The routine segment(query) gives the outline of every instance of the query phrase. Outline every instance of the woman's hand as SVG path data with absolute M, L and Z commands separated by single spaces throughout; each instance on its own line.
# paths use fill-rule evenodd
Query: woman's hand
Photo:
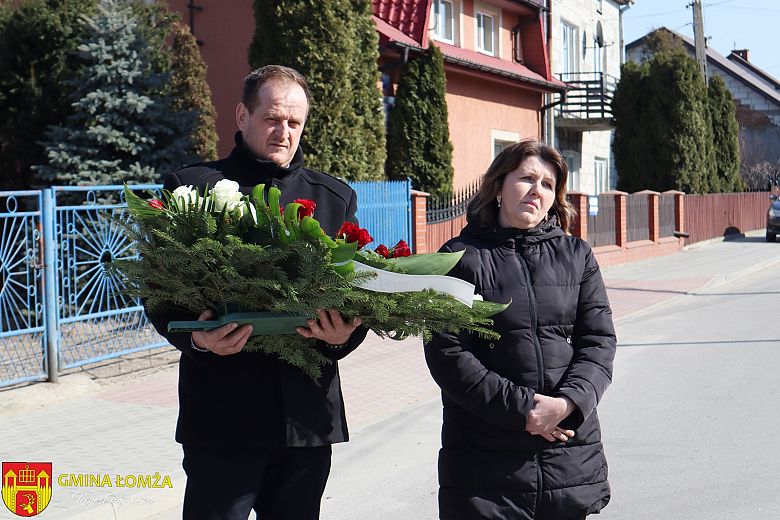
M 534 405 L 526 420 L 526 431 L 533 435 L 540 435 L 547 440 L 551 442 L 560 441 L 566 441 L 573 437 L 575 433 L 574 431 L 560 428 L 556 426 L 574 411 L 575 407 L 574 403 L 566 397 L 552 397 L 537 393 L 534 397 Z
M 349 338 L 354 331 L 362 322 L 361 317 L 355 317 L 350 324 L 345 322 L 337 310 L 318 310 L 318 320 L 311 319 L 307 321 L 308 328 L 303 327 L 299 327 L 295 330 L 302 336 L 308 338 L 315 338 L 321 340 L 330 345 L 341 345 L 347 342 Z

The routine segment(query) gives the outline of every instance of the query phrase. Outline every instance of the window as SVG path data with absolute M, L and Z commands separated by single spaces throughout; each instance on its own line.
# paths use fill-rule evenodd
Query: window
M 579 72 L 578 33 L 577 27 L 562 21 L 561 24 L 562 33 L 561 56 L 563 79 L 565 81 L 574 79 L 566 76 Z
M 448 43 L 455 44 L 456 36 L 456 27 L 455 23 L 456 19 L 455 5 L 453 0 L 433 0 L 433 27 L 435 38 Z
M 593 70 L 596 74 L 603 72 L 604 54 L 604 50 L 598 41 L 594 41 L 593 48 Z M 597 75 L 597 79 L 599 79 Z
M 496 53 L 495 47 L 496 33 L 494 19 L 493 15 L 482 12 L 478 12 L 476 16 L 477 24 L 477 50 L 490 55 L 495 55 Z
M 576 168 L 574 156 L 570 153 L 564 153 L 563 156 L 566 161 L 568 170 L 567 185 L 567 191 L 580 191 L 579 172 Z
M 520 141 L 520 134 L 516 132 L 497 130 L 491 130 L 492 152 L 492 157 L 493 159 L 506 148 Z
M 609 190 L 609 185 L 608 164 L 606 159 L 600 158 L 596 158 L 594 162 L 594 193 L 596 195 Z

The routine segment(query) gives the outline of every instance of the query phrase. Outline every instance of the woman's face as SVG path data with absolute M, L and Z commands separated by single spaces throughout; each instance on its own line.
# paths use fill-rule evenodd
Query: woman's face
M 536 227 L 545 217 L 555 201 L 556 176 L 553 167 L 535 156 L 524 159 L 517 168 L 506 175 L 499 194 L 501 200 L 499 211 L 498 220 L 501 227 L 511 227 L 519 229 L 530 229 Z

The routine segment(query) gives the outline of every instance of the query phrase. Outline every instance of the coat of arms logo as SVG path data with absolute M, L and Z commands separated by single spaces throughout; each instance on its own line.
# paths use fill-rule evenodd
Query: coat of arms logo
M 45 509 L 51 500 L 52 486 L 52 462 L 2 462 L 2 499 L 7 508 L 13 513 L 22 517 L 31 517 L 37 515 Z

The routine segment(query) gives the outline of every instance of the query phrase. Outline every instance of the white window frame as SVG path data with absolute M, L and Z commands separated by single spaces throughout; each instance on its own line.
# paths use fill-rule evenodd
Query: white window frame
M 482 54 L 498 57 L 500 56 L 500 42 L 501 14 L 498 10 L 492 9 L 485 5 L 480 4 L 476 4 L 475 7 L 474 21 L 475 49 Z M 489 50 L 484 47 L 484 39 L 480 22 L 480 17 L 490 17 L 493 26 L 492 31 L 492 43 L 493 49 Z
M 578 73 L 580 70 L 580 47 L 579 28 L 575 25 L 561 18 L 561 61 L 561 71 L 564 75 Z M 564 81 L 574 79 L 564 76 Z
M 496 145 L 502 145 L 502 149 L 509 145 L 517 143 L 521 140 L 521 135 L 517 132 L 491 129 L 491 145 L 490 152 L 492 160 L 497 156 L 496 149 Z
M 597 195 L 606 191 L 609 191 L 610 187 L 609 178 L 609 162 L 607 158 L 595 157 L 594 160 L 594 194 Z
M 433 0 L 431 11 L 432 22 L 430 30 L 433 32 L 433 38 L 438 41 L 454 45 L 458 45 L 460 29 L 460 0 Z M 445 4 L 451 6 L 451 17 L 449 20 L 449 25 L 451 29 L 452 38 L 447 38 L 445 33 L 442 29 L 448 21 L 445 18 L 445 13 L 440 7 Z
M 562 151 L 561 154 L 567 164 L 568 169 L 567 186 L 567 192 L 576 191 L 580 191 L 580 171 L 576 168 L 577 162 L 577 158 L 574 153 L 566 151 Z

